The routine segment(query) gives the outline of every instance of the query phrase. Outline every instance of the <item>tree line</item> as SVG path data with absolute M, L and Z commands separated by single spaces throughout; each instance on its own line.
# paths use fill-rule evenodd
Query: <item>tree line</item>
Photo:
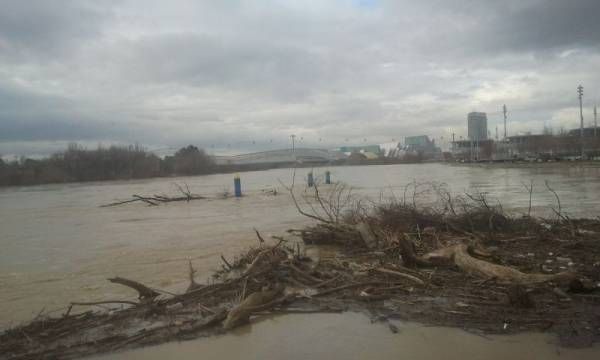
M 89 150 L 77 144 L 70 144 L 66 150 L 55 153 L 46 158 L 40 159 L 23 158 L 12 161 L 4 161 L 0 156 L 0 186 L 23 185 L 31 185 L 49 183 L 136 179 L 165 176 L 182 175 L 195 175 L 212 173 L 216 171 L 215 160 L 202 149 L 192 145 L 181 148 L 173 155 L 162 158 L 138 145 L 101 147 L 100 145 L 97 149 Z

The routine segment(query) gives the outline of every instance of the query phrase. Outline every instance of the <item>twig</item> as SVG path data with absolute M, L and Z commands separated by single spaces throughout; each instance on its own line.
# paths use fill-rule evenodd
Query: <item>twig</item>
M 412 275 L 384 268 L 374 268 L 373 270 L 377 272 L 388 274 L 400 277 L 414 282 L 420 285 L 425 285 L 424 281 Z
M 533 180 L 531 180 L 529 186 L 522 182 L 522 184 L 528 192 L 529 194 L 529 203 L 528 212 L 527 216 L 530 217 L 531 215 L 532 200 L 533 186 Z
M 226 266 L 227 266 L 228 270 L 232 270 L 233 268 L 233 266 L 227 261 L 225 257 L 221 254 L 220 257 Z
M 70 305 L 83 306 L 90 306 L 108 304 L 127 304 L 131 305 L 136 306 L 140 305 L 140 303 L 124 300 L 105 300 L 107 301 L 89 302 L 71 302 Z M 66 315 L 64 316 L 68 316 L 69 310 Z
M 312 296 L 313 297 L 318 297 L 330 294 L 335 292 L 352 288 L 364 286 L 379 285 L 390 285 L 395 283 L 382 282 L 380 281 L 370 281 L 368 282 L 364 282 L 352 284 L 345 285 L 338 287 L 322 291 Z
M 257 236 L 260 243 L 263 244 L 265 243 L 265 239 L 264 239 L 256 228 L 253 228 Z

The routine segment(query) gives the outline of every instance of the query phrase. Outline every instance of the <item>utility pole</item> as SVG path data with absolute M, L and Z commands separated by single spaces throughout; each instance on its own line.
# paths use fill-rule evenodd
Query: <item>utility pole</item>
M 507 136 L 507 108 L 505 103 L 503 106 L 504 125 L 504 140 L 506 140 Z
M 598 136 L 597 135 L 597 108 L 595 104 L 594 109 L 594 113 L 593 111 L 594 117 L 594 137 Z
M 577 89 L 578 91 L 580 107 L 580 125 L 581 155 L 581 160 L 583 160 L 584 154 L 584 147 L 583 143 L 584 131 L 583 123 L 584 121 L 582 109 L 583 88 L 583 86 L 579 85 Z
M 290 135 L 292 142 L 292 152 L 295 153 L 295 139 L 296 135 L 292 134 L 293 135 Z

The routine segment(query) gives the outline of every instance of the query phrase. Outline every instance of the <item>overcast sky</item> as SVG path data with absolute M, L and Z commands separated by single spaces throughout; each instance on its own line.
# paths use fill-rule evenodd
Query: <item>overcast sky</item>
M 577 128 L 579 115 L 576 87 L 580 83 L 585 87 L 584 112 L 586 123 L 593 123 L 592 107 L 600 95 L 600 0 L 435 0 L 403 1 L 355 0 L 258 0 L 170 1 L 0 0 L 0 154 L 45 154 L 65 147 L 68 142 L 79 142 L 91 148 L 100 143 L 139 143 L 160 153 L 191 143 L 218 154 L 288 147 L 291 133 L 305 146 L 333 147 L 348 144 L 381 143 L 421 134 L 448 140 L 452 132 L 465 137 L 467 112 L 487 111 L 491 135 L 502 121 L 501 107 L 505 102 L 509 110 L 509 135 L 521 131 L 539 132 L 545 126 Z

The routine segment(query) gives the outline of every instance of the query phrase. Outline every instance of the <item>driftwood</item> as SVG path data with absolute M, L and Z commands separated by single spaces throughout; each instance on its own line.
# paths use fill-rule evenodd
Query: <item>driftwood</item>
M 550 275 L 546 274 L 529 274 L 521 272 L 511 267 L 499 265 L 475 258 L 469 254 L 467 245 L 463 244 L 459 244 L 438 250 L 423 257 L 428 260 L 435 259 L 438 261 L 443 260 L 454 264 L 463 271 L 470 275 L 486 279 L 493 278 L 496 282 L 508 284 L 531 285 L 539 284 L 554 281 L 552 282 L 568 283 L 576 278 L 575 274 L 568 272 L 564 272 Z
M 207 199 L 207 197 L 191 193 L 191 192 L 187 184 L 184 183 L 184 186 L 174 183 L 174 185 L 178 190 L 181 194 L 181 196 L 154 195 L 148 195 L 144 196 L 136 194 L 132 195 L 131 199 L 124 200 L 102 205 L 99 207 L 112 207 L 126 204 L 136 202 L 141 202 L 145 203 L 150 206 L 157 206 L 162 203 L 178 202 L 183 201 L 190 202 L 188 201 Z
M 136 281 L 120 277 L 116 277 L 114 278 L 110 278 L 108 279 L 110 282 L 115 283 L 129 287 L 137 291 L 139 295 L 138 298 L 143 301 L 151 301 L 155 298 L 161 294 L 152 289 Z
M 282 294 L 283 288 L 279 287 L 274 289 L 259 291 L 251 294 L 238 305 L 231 309 L 226 318 L 223 324 L 224 329 L 231 329 L 249 321 L 250 315 L 254 312 L 267 310 L 269 306 L 274 305 L 272 302 Z
M 287 258 L 287 253 L 279 247 L 279 244 L 261 251 L 254 259 L 252 262 L 244 272 L 242 276 L 247 276 L 253 273 L 266 266 L 270 266 L 274 264 L 278 263 Z

